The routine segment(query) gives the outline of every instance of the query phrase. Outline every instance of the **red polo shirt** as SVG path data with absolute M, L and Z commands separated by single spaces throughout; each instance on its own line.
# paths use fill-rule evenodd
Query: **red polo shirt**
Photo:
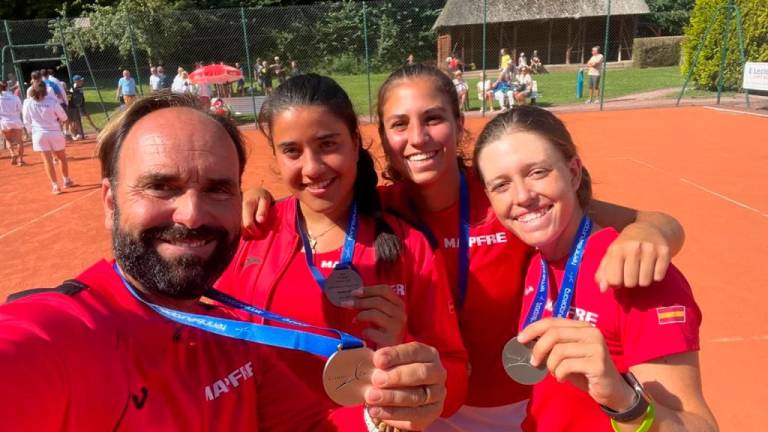
M 469 356 L 470 367 L 469 384 L 466 405 L 481 407 L 497 407 L 525 400 L 529 397 L 530 389 L 509 379 L 500 360 L 503 348 L 507 341 L 516 335 L 526 266 L 533 250 L 504 228 L 496 217 L 485 194 L 483 185 L 473 173 L 467 173 L 466 178 L 469 190 L 470 208 L 469 258 L 468 284 L 464 306 L 459 308 L 459 320 L 462 337 Z M 457 298 L 459 218 L 459 202 L 442 211 L 417 214 L 403 183 L 380 188 L 384 205 L 411 222 L 424 224 L 434 237 L 438 248 L 445 258 L 450 286 Z
M 216 335 L 169 321 L 138 301 L 126 290 L 110 263 L 102 260 L 76 278 L 89 287 L 75 294 L 50 293 L 30 295 L 0 307 L 0 429 L 8 431 L 145 431 L 149 430 L 180 431 L 334 430 L 363 428 L 362 412 L 345 416 L 346 420 L 334 425 L 336 416 L 312 399 L 312 392 L 275 358 L 276 349 Z M 233 318 L 231 311 L 199 303 L 188 312 Z M 318 379 L 305 384 L 321 385 Z
M 608 228 L 594 233 L 588 240 L 577 279 L 574 298 L 568 318 L 589 322 L 601 330 L 614 363 L 620 372 L 626 372 L 630 367 L 662 357 L 699 349 L 699 328 L 702 317 L 687 281 L 676 267 L 671 265 L 663 281 L 644 288 L 611 290 L 602 294 L 595 280 L 595 273 L 608 248 L 618 235 L 614 229 Z M 613 431 L 609 419 L 590 396 L 568 382 L 558 383 L 550 374 L 540 383 L 534 386 L 526 420 L 522 426 L 528 431 Z M 540 258 L 538 254 L 532 261 L 528 270 L 520 324 L 524 322 L 533 301 L 540 277 Z M 545 307 L 544 317 L 552 317 L 552 303 L 562 282 L 567 258 L 550 264 L 550 297 Z

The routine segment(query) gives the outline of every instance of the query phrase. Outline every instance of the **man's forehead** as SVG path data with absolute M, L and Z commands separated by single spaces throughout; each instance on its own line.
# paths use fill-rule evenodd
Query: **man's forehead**
M 162 109 L 151 113 L 136 122 L 125 138 L 120 154 L 118 164 L 127 167 L 137 164 L 163 165 L 167 163 L 181 165 L 204 160 L 211 169 L 231 170 L 235 173 L 239 173 L 239 163 L 235 146 L 227 132 L 220 124 L 194 109 L 175 107 Z M 152 167 L 146 166 L 135 167 L 142 171 Z

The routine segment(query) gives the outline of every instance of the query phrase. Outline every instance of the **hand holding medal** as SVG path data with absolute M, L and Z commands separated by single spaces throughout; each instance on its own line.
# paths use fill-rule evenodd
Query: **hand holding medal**
M 548 370 L 559 382 L 567 380 L 580 389 L 586 392 L 598 403 L 617 411 L 622 411 L 631 405 L 635 397 L 635 393 L 618 371 L 611 358 L 603 336 L 600 330 L 583 321 L 555 318 L 546 318 L 532 324 L 521 331 L 517 338 L 519 342 L 531 346 L 530 362 L 533 367 L 543 370 L 545 375 Z
M 376 351 L 373 358 L 375 369 L 372 376 L 372 387 L 366 391 L 365 401 L 369 415 L 378 427 L 382 422 L 386 425 L 383 430 L 390 430 L 386 426 L 403 430 L 422 430 L 437 419 L 442 411 L 446 393 L 445 383 L 446 371 L 441 362 L 437 351 L 430 346 L 417 342 L 383 348 Z

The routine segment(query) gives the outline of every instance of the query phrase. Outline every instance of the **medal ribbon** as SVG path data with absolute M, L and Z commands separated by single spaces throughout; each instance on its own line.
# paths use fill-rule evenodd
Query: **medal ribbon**
M 357 205 L 353 202 L 351 209 L 340 259 L 334 269 L 341 269 L 352 268 L 353 255 L 356 242 L 356 235 L 358 227 L 358 220 Z M 311 246 L 307 235 L 300 222 L 300 213 L 298 200 L 297 199 L 296 226 L 301 238 L 307 264 L 315 280 L 320 288 L 323 289 L 325 285 L 326 279 L 320 270 L 315 265 Z
M 457 307 L 461 309 L 465 301 L 468 284 L 469 260 L 470 204 L 468 185 L 464 173 L 460 170 L 459 174 L 460 178 L 459 216 L 458 227 L 459 239 L 457 252 L 458 256 L 457 295 Z M 433 248 L 439 248 L 440 244 L 435 235 L 425 223 L 419 222 L 413 225 L 426 237 Z M 410 205 L 412 213 L 418 216 L 418 211 L 411 201 Z
M 252 315 L 281 323 L 305 328 L 325 331 L 335 333 L 339 339 L 293 329 L 272 326 L 179 311 L 151 303 L 143 299 L 126 279 L 115 262 L 113 267 L 130 293 L 139 301 L 152 309 L 160 315 L 172 321 L 215 334 L 236 339 L 277 347 L 302 351 L 325 357 L 329 357 L 340 349 L 360 348 L 364 346 L 363 341 L 347 333 L 334 329 L 315 326 L 287 318 L 277 314 L 251 306 L 217 290 L 210 288 L 204 296 L 226 305 L 246 312 Z
M 464 174 L 460 170 L 460 204 L 459 227 L 458 262 L 458 290 L 457 305 L 460 310 L 465 302 L 468 284 L 469 254 L 470 209 L 469 195 L 468 186 Z
M 586 243 L 592 229 L 592 221 L 586 214 L 581 218 L 577 236 L 572 244 L 563 279 L 553 311 L 553 316 L 557 318 L 566 318 L 568 314 L 575 292 L 575 286 L 578 273 L 582 260 Z M 541 256 L 541 261 L 540 279 L 535 298 L 525 321 L 524 328 L 542 318 L 548 297 L 549 281 L 548 283 L 549 276 L 548 265 L 545 259 Z

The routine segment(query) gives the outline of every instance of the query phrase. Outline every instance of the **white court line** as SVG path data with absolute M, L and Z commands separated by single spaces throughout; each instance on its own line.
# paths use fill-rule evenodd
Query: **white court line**
M 652 169 L 661 171 L 660 169 L 654 166 L 643 161 L 638 160 L 633 158 L 625 158 L 627 159 L 641 165 L 643 165 Z
M 101 188 L 98 188 L 80 197 L 49 211 L 38 217 L 33 219 L 28 222 L 21 225 L 5 233 L 0 235 L 0 240 L 18 231 L 36 223 L 41 220 L 49 216 L 58 212 L 63 209 L 68 207 L 81 200 L 101 190 Z
M 768 217 L 768 214 L 763 214 L 760 210 L 756 209 L 738 201 L 716 192 L 711 190 L 692 181 L 685 178 L 680 178 L 680 180 L 693 186 L 727 201 L 749 210 L 756 212 L 764 217 Z
M 745 337 L 739 336 L 718 338 L 710 340 L 709 342 L 714 343 L 729 343 L 751 341 L 768 341 L 768 335 L 757 335 L 759 336 Z
M 715 107 L 707 106 L 702 107 L 704 108 L 716 111 L 733 113 L 740 114 L 749 115 L 768 118 L 768 114 L 763 114 L 744 111 Z
M 714 191 L 687 179 L 682 177 L 678 179 L 701 190 L 746 209 L 757 213 L 764 217 L 768 218 L 768 213 L 763 213 L 759 210 L 736 200 Z M 659 171 L 664 172 L 664 171 L 646 162 L 634 158 L 626 157 L 615 157 L 613 158 L 606 158 L 610 160 L 628 160 L 643 166 Z

